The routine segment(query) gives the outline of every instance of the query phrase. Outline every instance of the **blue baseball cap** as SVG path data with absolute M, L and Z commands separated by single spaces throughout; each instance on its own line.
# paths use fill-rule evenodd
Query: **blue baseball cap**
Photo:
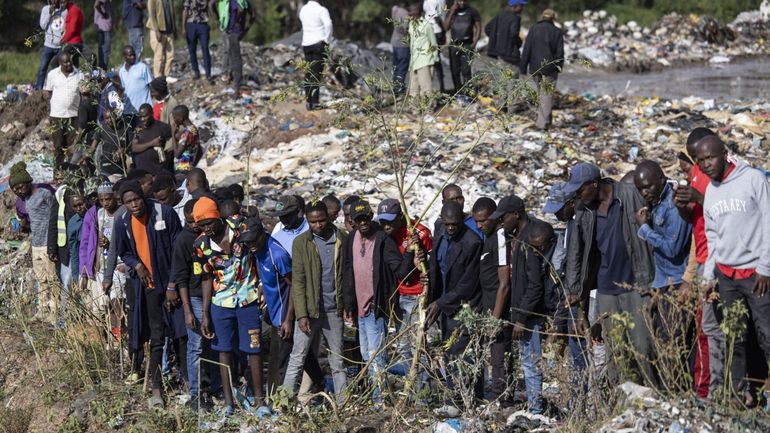
M 378 214 L 377 217 L 378 221 L 388 221 L 386 222 L 394 221 L 402 213 L 400 203 L 397 199 L 389 198 L 382 201 L 379 205 L 377 210 Z
M 599 168 L 593 164 L 585 163 L 579 163 L 573 167 L 570 172 L 570 178 L 564 189 L 565 193 L 576 193 L 585 183 L 602 178 L 601 177 L 601 173 Z
M 528 1 L 526 0 L 508 0 L 508 5 L 511 6 L 515 6 L 520 5 L 522 6 L 527 5 Z
M 555 214 L 561 210 L 568 201 L 574 199 L 575 193 L 569 193 L 565 191 L 567 184 L 566 182 L 558 182 L 550 188 L 543 211 L 545 213 Z

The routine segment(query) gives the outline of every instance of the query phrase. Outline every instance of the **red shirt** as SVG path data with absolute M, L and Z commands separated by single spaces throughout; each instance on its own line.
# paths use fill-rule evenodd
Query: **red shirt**
M 421 273 L 418 267 L 403 281 L 399 282 L 398 290 L 400 295 L 420 295 L 423 291 L 423 286 L 420 280 Z M 432 240 L 430 230 L 422 224 L 417 224 L 415 228 L 417 230 L 423 249 L 428 252 L 432 252 Z M 409 241 L 409 237 L 406 226 L 391 235 L 396 242 L 402 255 L 404 254 L 408 246 Z
M 705 230 L 705 220 L 703 214 L 703 209 L 702 204 L 694 203 L 692 210 L 693 233 L 695 242 L 696 254 L 696 259 L 697 263 L 703 265 L 706 261 L 708 257 L 708 245 Z M 697 191 L 704 196 L 707 188 L 710 182 L 710 178 L 700 170 L 699 166 L 695 163 L 691 172 L 690 179 L 690 185 Z
M 62 43 L 67 44 L 77 44 L 83 42 L 82 35 L 83 22 L 84 20 L 82 12 L 72 1 L 67 4 L 67 13 L 65 21 L 65 31 L 62 39 Z
M 153 116 L 156 121 L 160 121 L 161 119 L 160 118 L 165 105 L 165 101 L 161 101 L 157 102 L 153 102 Z
M 729 278 L 739 280 L 751 278 L 755 272 L 755 268 L 743 269 L 736 269 L 729 266 L 718 263 L 716 265 L 722 274 Z M 725 174 L 724 179 L 725 179 L 732 173 L 735 168 L 735 163 L 729 162 L 729 166 Z M 702 207 L 701 209 L 701 219 L 702 217 Z M 702 176 L 706 177 L 705 174 Z M 696 246 L 697 249 L 697 243 Z

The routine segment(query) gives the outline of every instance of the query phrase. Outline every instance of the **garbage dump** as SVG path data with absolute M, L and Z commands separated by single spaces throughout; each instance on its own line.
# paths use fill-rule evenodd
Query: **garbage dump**
M 672 13 L 664 16 L 651 27 L 643 27 L 634 20 L 621 24 L 616 17 L 603 10 L 595 11 L 585 11 L 581 19 L 562 23 L 565 34 L 565 55 L 570 62 L 588 61 L 595 67 L 627 71 L 642 72 L 695 62 L 705 62 L 712 59 L 716 62 L 728 62 L 734 58 L 767 54 L 769 48 L 767 42 L 770 26 L 759 11 L 744 12 L 731 23 L 722 22 L 712 17 Z

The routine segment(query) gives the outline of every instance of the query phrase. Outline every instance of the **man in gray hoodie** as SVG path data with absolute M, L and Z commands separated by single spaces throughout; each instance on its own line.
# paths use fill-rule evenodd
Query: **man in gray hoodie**
M 746 303 L 753 319 L 758 342 L 766 360 L 770 359 L 770 271 L 770 185 L 763 173 L 740 161 L 734 162 L 728 159 L 724 143 L 716 136 L 707 136 L 698 143 L 696 151 L 696 161 L 699 167 L 712 180 L 707 188 L 703 204 L 706 233 L 709 255 L 705 265 L 704 278 L 718 281 L 718 290 L 726 309 L 741 300 Z M 732 362 L 733 391 L 739 399 L 746 388 L 746 331 L 739 337 L 733 348 Z M 744 316 L 743 321 L 749 320 Z

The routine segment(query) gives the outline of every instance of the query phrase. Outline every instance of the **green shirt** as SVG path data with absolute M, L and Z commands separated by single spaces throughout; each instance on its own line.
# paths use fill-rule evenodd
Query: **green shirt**
M 424 15 L 423 17 L 412 21 L 409 26 L 410 50 L 411 57 L 410 62 L 410 70 L 415 71 L 427 66 L 431 66 L 438 61 L 438 44 L 430 22 Z

